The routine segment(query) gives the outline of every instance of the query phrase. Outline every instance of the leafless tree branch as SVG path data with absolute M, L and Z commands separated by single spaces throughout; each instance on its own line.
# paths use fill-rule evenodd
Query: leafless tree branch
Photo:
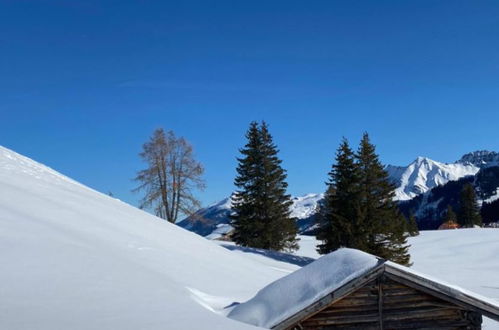
M 133 191 L 137 192 L 144 191 L 145 195 L 141 200 L 140 207 L 152 209 L 158 216 L 174 223 L 180 214 L 189 215 L 196 211 L 201 205 L 194 195 L 194 190 L 202 190 L 206 187 L 202 177 L 204 170 L 203 165 L 194 159 L 192 146 L 182 137 L 177 138 L 172 131 L 165 132 L 162 128 L 155 130 L 149 141 L 143 145 L 143 150 L 139 155 L 147 164 L 147 168 L 139 171 L 134 180 L 140 183 Z

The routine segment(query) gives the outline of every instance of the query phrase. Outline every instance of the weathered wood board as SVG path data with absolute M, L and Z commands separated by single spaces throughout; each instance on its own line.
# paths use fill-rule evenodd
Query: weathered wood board
M 318 330 L 327 329 L 449 329 L 481 329 L 481 315 L 464 307 L 439 298 L 389 278 L 383 274 L 343 298 L 335 301 L 313 314 L 309 315 L 288 329 Z

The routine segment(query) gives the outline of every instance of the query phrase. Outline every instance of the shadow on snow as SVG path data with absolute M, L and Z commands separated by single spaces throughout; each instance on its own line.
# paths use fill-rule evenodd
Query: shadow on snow
M 296 265 L 301 267 L 305 266 L 314 261 L 314 259 L 312 258 L 302 256 L 298 256 L 291 254 L 280 252 L 262 249 L 252 248 L 226 244 L 221 244 L 221 246 L 227 249 L 233 251 L 239 251 L 247 253 L 259 254 L 272 259 Z

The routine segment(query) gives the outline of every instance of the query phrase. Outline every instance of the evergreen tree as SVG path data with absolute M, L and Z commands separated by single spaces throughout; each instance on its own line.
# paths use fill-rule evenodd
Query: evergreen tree
M 462 227 L 472 227 L 476 225 L 482 226 L 482 220 L 480 214 L 480 209 L 477 202 L 475 192 L 473 185 L 468 183 L 462 188 L 461 195 L 459 213 L 458 219 L 459 223 Z
M 407 223 L 407 230 L 410 236 L 414 237 L 415 236 L 419 235 L 419 230 L 416 218 L 414 214 L 412 212 Z
M 359 232 L 361 225 L 357 222 L 361 219 L 359 203 L 359 185 L 360 177 L 358 167 L 355 162 L 354 154 L 349 145 L 347 140 L 344 138 L 341 144 L 337 151 L 336 156 L 335 163 L 332 167 L 332 170 L 328 173 L 329 177 L 322 209 L 318 217 L 319 223 L 319 227 L 316 234 L 317 239 L 323 242 L 317 247 L 318 253 L 325 254 L 342 247 L 362 248 L 362 236 Z
M 252 122 L 246 135 L 248 141 L 244 148 L 239 151 L 244 156 L 238 159 L 237 176 L 234 183 L 238 189 L 232 197 L 233 211 L 231 217 L 234 228 L 233 240 L 239 245 L 280 251 L 285 250 L 290 251 L 298 248 L 297 239 L 297 229 L 295 219 L 291 217 L 290 207 L 292 203 L 290 195 L 286 194 L 287 187 L 285 170 L 281 167 L 281 161 L 277 156 L 278 151 L 264 121 L 260 126 L 257 122 Z
M 360 143 L 359 149 L 356 156 L 361 178 L 360 187 L 360 209 L 363 219 L 358 222 L 362 225 L 362 229 L 367 246 L 366 251 L 373 254 L 393 261 L 402 264 L 409 264 L 410 256 L 408 253 L 407 236 L 405 232 L 405 219 L 401 214 L 396 203 L 393 200 L 395 187 L 389 181 L 388 175 L 375 152 L 375 147 L 370 142 L 368 134 L 365 133 Z
M 444 223 L 448 222 L 452 222 L 457 223 L 457 218 L 456 214 L 453 210 L 452 206 L 450 205 L 448 205 L 446 213 L 444 220 Z

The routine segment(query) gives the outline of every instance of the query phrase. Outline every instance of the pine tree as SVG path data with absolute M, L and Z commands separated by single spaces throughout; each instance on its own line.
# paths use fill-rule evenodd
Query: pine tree
M 319 228 L 316 234 L 317 239 L 323 242 L 317 247 L 318 253 L 325 254 L 342 247 L 362 248 L 362 235 L 358 232 L 361 227 L 358 222 L 361 218 L 359 204 L 359 187 L 360 177 L 358 167 L 355 162 L 354 154 L 349 145 L 347 140 L 344 138 L 341 144 L 337 151 L 335 162 L 329 174 L 323 206 L 319 215 Z
M 236 170 L 238 174 L 235 180 L 235 185 L 242 189 L 231 196 L 232 200 L 234 214 L 231 215 L 234 231 L 232 238 L 237 244 L 247 246 L 252 245 L 253 241 L 257 239 L 261 230 L 256 228 L 258 221 L 256 209 L 258 207 L 254 190 L 256 189 L 255 178 L 262 175 L 260 167 L 254 166 L 253 164 L 261 163 L 261 159 L 259 151 L 262 147 L 262 142 L 257 122 L 252 122 L 246 134 L 247 143 L 244 149 L 239 150 L 243 157 L 237 159 L 239 163 Z
M 480 209 L 477 202 L 476 197 L 475 191 L 473 185 L 468 183 L 462 188 L 461 195 L 459 213 L 458 219 L 459 223 L 462 227 L 472 227 L 475 225 L 482 226 L 482 220 L 480 214 Z
M 234 228 L 233 240 L 239 245 L 280 251 L 285 250 L 290 251 L 298 248 L 297 231 L 295 219 L 291 217 L 290 207 L 292 203 L 290 195 L 286 194 L 287 187 L 285 170 L 281 167 L 281 161 L 277 156 L 278 151 L 264 121 L 260 126 L 257 122 L 252 122 L 246 135 L 248 141 L 244 148 L 239 151 L 244 156 L 238 159 L 237 176 L 234 183 L 238 189 L 232 198 L 233 210 L 231 217 Z
M 448 205 L 444 220 L 444 223 L 451 222 L 457 223 L 457 218 L 456 214 L 453 210 L 452 206 L 450 205 Z
M 405 232 L 405 219 L 401 214 L 396 203 L 393 200 L 395 187 L 390 182 L 387 173 L 379 160 L 378 156 L 375 152 L 375 147 L 370 142 L 368 134 L 366 132 L 362 139 L 356 156 L 361 178 L 360 189 L 361 196 L 360 201 L 361 212 L 363 219 L 359 222 L 362 226 L 367 246 L 366 250 L 370 253 L 401 264 L 409 264 L 410 260 L 410 256 L 408 253 L 407 236 Z
M 409 217 L 407 224 L 407 230 L 410 236 L 414 237 L 419 235 L 419 230 L 416 218 L 414 214 L 412 213 Z

